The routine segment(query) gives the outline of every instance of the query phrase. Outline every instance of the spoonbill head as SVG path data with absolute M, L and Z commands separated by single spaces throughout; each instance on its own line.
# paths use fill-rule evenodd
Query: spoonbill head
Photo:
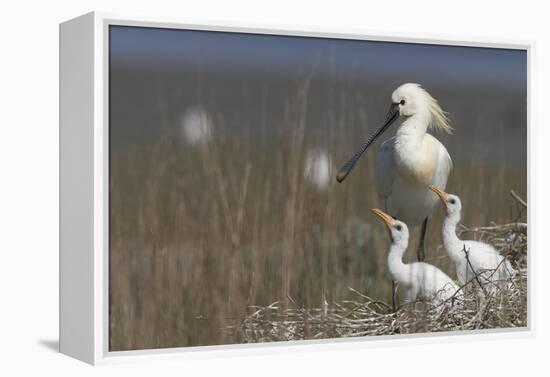
M 444 206 L 447 218 L 451 218 L 455 219 L 458 224 L 460 220 L 462 208 L 462 204 L 460 199 L 457 195 L 449 194 L 441 190 L 434 186 L 429 186 L 430 190 L 437 194 L 437 195 Z
M 418 84 L 410 83 L 406 83 L 397 88 L 392 94 L 392 104 L 399 104 L 399 116 L 405 118 L 416 116 L 425 120 L 422 123 L 427 129 L 449 133 L 452 133 L 453 130 L 445 113 L 434 98 L 423 88 Z
M 381 145 L 376 165 L 376 181 L 378 194 L 384 203 L 385 210 L 395 217 L 400 219 L 411 226 L 422 224 L 420 241 L 417 250 L 419 262 L 424 260 L 424 242 L 428 220 L 438 200 L 425 188 L 431 185 L 444 190 L 452 167 L 452 161 L 445 147 L 434 137 L 426 132 L 432 130 L 451 133 L 452 129 L 444 112 L 435 99 L 418 84 L 408 83 L 400 86 L 391 94 L 392 101 L 384 122 L 367 140 L 355 154 L 342 166 L 336 178 L 340 183 L 344 180 L 368 147 L 399 119 L 399 123 L 395 136 L 387 140 Z
M 372 209 L 372 212 L 378 216 L 385 224 L 388 230 L 392 243 L 401 247 L 404 249 L 407 247 L 409 238 L 409 233 L 407 225 L 405 223 L 400 221 L 393 218 L 389 215 L 378 209 Z

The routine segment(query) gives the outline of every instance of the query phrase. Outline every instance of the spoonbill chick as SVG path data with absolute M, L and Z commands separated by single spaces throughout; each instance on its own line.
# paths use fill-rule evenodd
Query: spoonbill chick
M 422 262 L 416 262 L 409 264 L 403 263 L 403 255 L 408 246 L 409 232 L 405 223 L 394 219 L 389 215 L 378 209 L 371 210 L 383 220 L 389 231 L 391 238 L 391 244 L 388 256 L 388 268 L 393 280 L 398 282 L 405 290 L 405 302 L 413 302 L 419 299 L 429 301 L 436 306 L 454 298 L 459 299 L 463 296 L 459 286 L 447 275 L 435 266 Z
M 418 84 L 407 83 L 398 87 L 391 95 L 392 102 L 383 125 L 373 133 L 361 147 L 340 170 L 337 176 L 338 183 L 343 181 L 363 154 L 375 140 L 387 130 L 398 119 L 400 123 L 395 136 L 387 140 L 381 145 L 376 166 L 377 190 L 380 197 L 384 202 L 386 211 L 410 225 L 422 224 L 420 241 L 417 250 L 418 261 L 424 261 L 424 243 L 428 220 L 438 200 L 424 189 L 430 184 L 444 190 L 452 167 L 452 161 L 445 147 L 426 131 L 439 131 L 453 133 L 445 113 L 434 98 Z
M 462 285 L 474 279 L 483 285 L 487 284 L 490 287 L 494 287 L 498 282 L 509 281 L 516 273 L 508 260 L 504 257 L 492 246 L 484 242 L 469 240 L 463 240 L 459 239 L 456 233 L 456 227 L 461 219 L 461 211 L 462 207 L 460 199 L 458 196 L 446 193 L 436 187 L 430 186 L 429 189 L 437 195 L 445 207 L 445 217 L 442 229 L 442 236 L 445 250 L 451 259 L 455 264 L 456 268 L 457 278 Z

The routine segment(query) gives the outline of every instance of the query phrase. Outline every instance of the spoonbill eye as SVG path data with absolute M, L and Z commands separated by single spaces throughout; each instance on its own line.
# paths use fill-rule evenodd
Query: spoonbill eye
M 405 105 L 405 101 L 403 98 L 400 102 L 401 105 Z
M 456 202 L 456 200 L 455 199 L 451 199 L 448 201 L 452 204 L 455 204 Z
M 402 229 L 402 226 L 400 225 L 396 225 L 396 229 L 399 231 L 403 230 Z

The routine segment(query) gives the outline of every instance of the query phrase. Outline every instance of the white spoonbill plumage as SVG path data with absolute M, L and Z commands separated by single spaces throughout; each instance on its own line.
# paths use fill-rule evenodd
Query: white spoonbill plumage
M 388 264 L 388 268 L 393 280 L 398 282 L 400 286 L 405 289 L 405 302 L 413 302 L 419 299 L 430 301 L 433 305 L 438 305 L 448 300 L 451 304 L 453 299 L 459 299 L 463 297 L 463 293 L 458 285 L 447 275 L 435 266 L 422 262 L 417 262 L 406 264 L 403 261 L 403 255 L 408 247 L 409 234 L 407 225 L 403 222 L 394 219 L 389 215 L 378 209 L 371 210 L 384 221 L 389 231 L 391 238 L 391 244 L 387 260 Z
M 380 149 L 376 166 L 377 190 L 385 205 L 385 210 L 392 215 L 410 225 L 422 224 L 421 236 L 418 248 L 418 261 L 424 260 L 424 242 L 428 218 L 438 200 L 426 190 L 427 186 L 432 185 L 444 190 L 452 167 L 452 161 L 445 147 L 434 137 L 427 133 L 428 130 L 441 131 L 451 133 L 452 129 L 444 112 L 434 98 L 418 84 L 407 83 L 398 87 L 391 95 L 392 103 L 382 126 L 372 134 L 359 150 L 340 170 L 337 176 L 339 182 L 343 181 L 361 156 L 373 142 L 397 120 L 401 121 L 395 136 L 385 141 Z
M 456 227 L 461 219 L 461 213 L 462 205 L 459 197 L 455 195 L 446 193 L 436 187 L 430 186 L 429 189 L 437 194 L 445 207 L 445 218 L 443 222 L 442 235 L 445 250 L 451 259 L 455 263 L 457 276 L 460 283 L 464 284 L 473 279 L 487 286 L 491 289 L 500 282 L 509 281 L 516 273 L 508 260 L 504 257 L 492 246 L 483 242 L 471 240 L 463 240 L 459 239 L 456 233 Z M 468 254 L 466 258 L 465 249 Z M 477 273 L 478 279 L 475 279 Z

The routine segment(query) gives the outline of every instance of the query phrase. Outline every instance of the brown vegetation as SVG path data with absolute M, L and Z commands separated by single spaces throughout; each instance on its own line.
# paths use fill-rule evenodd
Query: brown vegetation
M 527 226 L 523 222 L 471 229 L 463 228 L 463 232 L 467 232 L 491 242 L 499 247 L 499 251 L 507 256 L 518 269 L 518 273 L 511 282 L 506 281 L 504 285 L 497 285 L 494 291 L 484 289 L 483 293 L 477 288 L 475 276 L 461 288 L 465 291 L 464 300 L 435 307 L 428 306 L 418 310 L 418 303 L 407 303 L 402 305 L 395 311 L 386 303 L 372 298 L 349 288 L 355 294 L 357 299 L 331 303 L 323 302 L 320 307 L 312 308 L 301 307 L 295 303 L 295 307 L 284 309 L 279 301 L 265 307 L 251 307 L 249 315 L 235 331 L 239 331 L 245 342 L 258 342 L 313 339 L 376 335 L 388 335 L 432 332 L 527 327 L 528 323 L 527 305 L 528 293 L 526 256 L 527 248 Z M 481 282 L 482 287 L 489 285 Z
M 375 125 L 367 117 L 363 92 L 351 86 L 326 88 L 313 80 L 298 84 L 282 104 L 280 124 L 275 124 L 264 108 L 270 100 L 265 94 L 260 96 L 260 106 L 245 89 L 239 94 L 247 106 L 259 116 L 245 119 L 254 123 L 254 135 L 232 126 L 213 98 L 200 95 L 196 100 L 210 110 L 215 130 L 212 139 L 205 143 L 191 146 L 184 144 L 173 129 L 167 128 L 159 141 L 110 149 L 110 189 L 109 328 L 110 350 L 119 350 L 237 343 L 247 341 L 340 336 L 351 334 L 404 332 L 416 320 L 403 312 L 387 313 L 383 303 L 390 300 L 390 282 L 385 266 L 388 239 L 383 226 L 370 216 L 370 209 L 380 205 L 374 187 L 374 153 L 364 157 L 344 185 L 333 183 L 325 191 L 309 186 L 303 178 L 305 152 L 321 144 L 329 148 L 335 163 L 343 162 Z M 444 140 L 454 158 L 454 168 L 447 190 L 464 198 L 464 224 L 477 226 L 527 220 L 523 210 L 517 219 L 516 201 L 511 199 L 506 190 L 513 188 L 524 198 L 526 191 L 525 164 L 507 166 L 483 157 L 499 146 L 489 145 L 474 133 L 460 134 L 460 125 L 456 125 L 457 134 Z M 525 316 L 516 314 L 526 310 L 525 277 L 523 273 L 510 315 L 499 322 L 500 313 L 493 305 L 484 309 L 482 322 L 466 312 L 460 320 L 451 313 L 449 322 L 438 324 L 437 330 L 452 322 L 456 328 L 473 328 L 485 322 L 486 327 L 524 326 Z M 437 210 L 429 225 L 427 262 L 435 264 L 454 277 L 453 269 L 440 247 L 441 208 Z M 266 318 L 275 327 L 291 318 L 305 325 L 292 335 L 278 329 L 256 334 L 254 327 Z M 480 153 L 453 153 L 457 146 L 470 139 Z M 515 239 L 492 239 L 502 251 L 514 247 Z M 380 327 L 361 327 L 372 315 L 380 317 Z M 343 329 L 332 326 L 340 317 L 357 324 Z M 318 93 L 328 93 L 327 102 L 320 101 Z M 477 235 L 491 233 L 490 229 L 478 229 Z M 265 87 L 264 94 L 280 89 Z M 311 114 L 321 121 L 312 125 Z M 254 306 L 258 307 L 256 316 L 249 309 Z M 524 260 L 519 266 L 526 269 Z

